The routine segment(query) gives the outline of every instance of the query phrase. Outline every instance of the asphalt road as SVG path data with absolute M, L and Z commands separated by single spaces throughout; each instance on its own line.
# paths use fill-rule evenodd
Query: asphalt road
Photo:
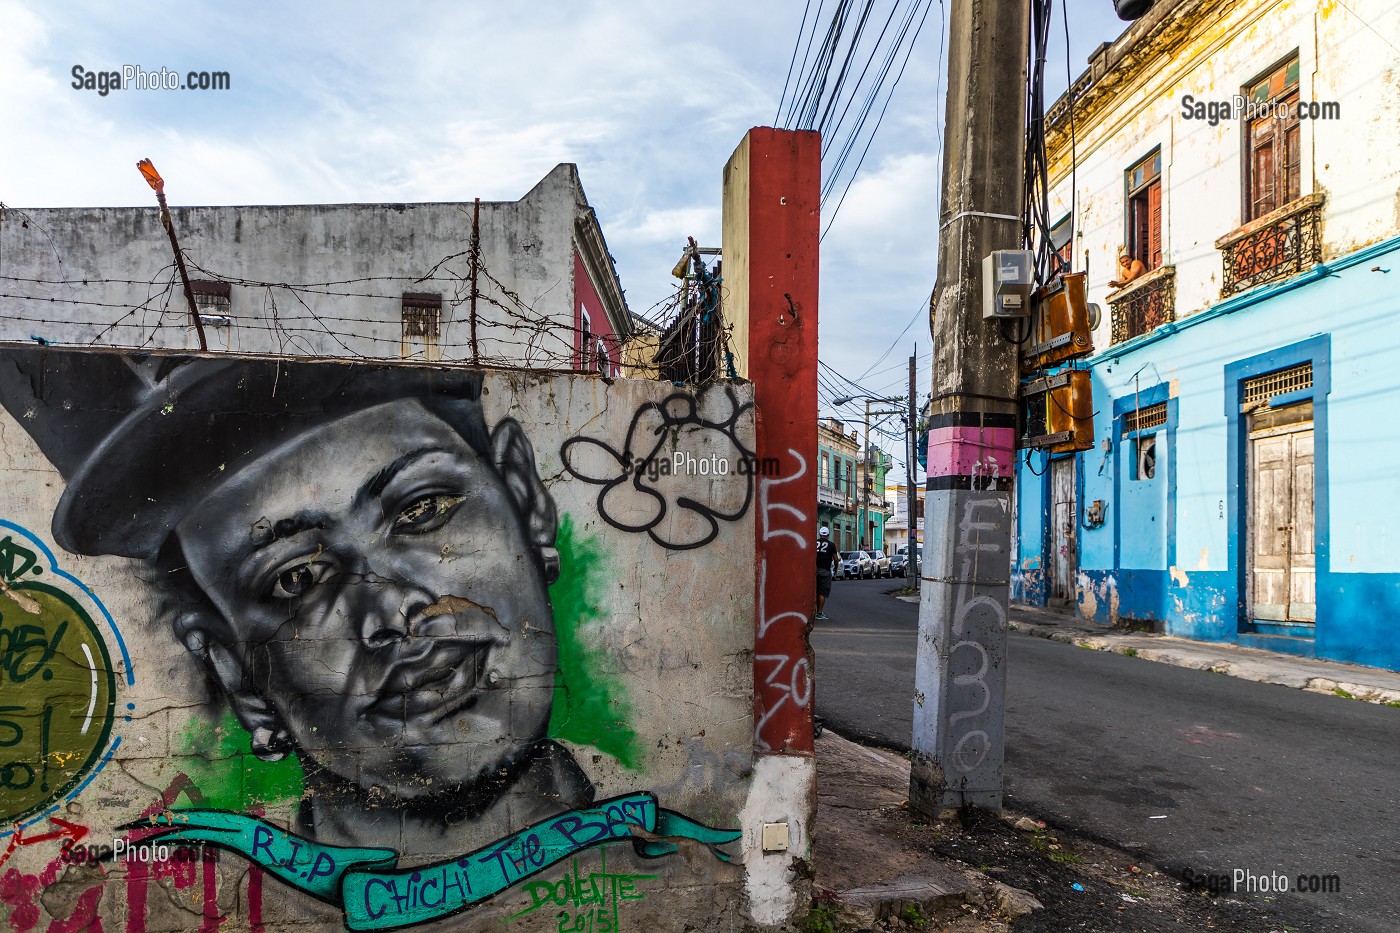
M 1008 657 L 1006 786 L 1008 805 L 1132 851 L 1170 871 L 1212 875 L 1233 873 L 1339 876 L 1340 893 L 1285 894 L 1277 904 L 1299 919 L 1300 931 L 1400 931 L 1400 710 L 1100 652 L 1012 632 Z M 901 749 L 910 745 L 917 606 L 885 595 L 902 581 L 838 581 L 812 637 L 817 663 L 817 713 L 836 732 Z

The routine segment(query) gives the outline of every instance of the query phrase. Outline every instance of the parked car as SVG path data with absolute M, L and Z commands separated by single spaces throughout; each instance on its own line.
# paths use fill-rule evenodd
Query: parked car
M 889 577 L 893 576 L 891 569 L 891 558 L 881 550 L 869 551 L 873 564 L 873 575 L 876 577 Z
M 892 558 L 892 570 L 894 575 L 913 576 L 919 574 L 919 565 L 922 559 L 922 544 L 916 547 L 914 565 L 912 569 L 908 566 L 909 559 L 908 555 L 909 545 L 902 545 Z
M 854 577 L 862 579 L 872 576 L 874 569 L 874 562 L 868 553 L 864 551 L 849 551 L 841 553 L 840 569 L 842 577 Z

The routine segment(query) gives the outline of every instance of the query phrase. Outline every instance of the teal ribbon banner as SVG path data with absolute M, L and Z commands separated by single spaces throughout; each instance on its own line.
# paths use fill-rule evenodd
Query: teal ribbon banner
M 720 860 L 729 861 L 729 855 L 717 847 L 740 839 L 739 831 L 717 830 L 660 807 L 654 795 L 643 792 L 613 798 L 586 809 L 573 810 L 542 821 L 460 857 L 410 869 L 397 869 L 398 853 L 390 849 L 326 846 L 286 831 L 253 816 L 225 811 L 196 809 L 169 812 L 129 825 L 128 829 L 157 830 L 138 840 L 212 845 L 238 854 L 295 888 L 343 909 L 348 930 L 396 930 L 458 913 L 525 880 L 581 850 L 629 840 L 640 855 L 655 859 L 678 851 L 668 839 L 684 838 L 701 842 Z

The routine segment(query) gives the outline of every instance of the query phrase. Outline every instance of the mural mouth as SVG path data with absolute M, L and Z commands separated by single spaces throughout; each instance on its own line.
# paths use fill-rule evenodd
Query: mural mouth
M 420 657 L 393 666 L 363 716 L 380 724 L 413 722 L 433 725 L 476 704 L 485 688 L 485 673 L 494 641 L 487 639 L 465 640 L 442 640 Z

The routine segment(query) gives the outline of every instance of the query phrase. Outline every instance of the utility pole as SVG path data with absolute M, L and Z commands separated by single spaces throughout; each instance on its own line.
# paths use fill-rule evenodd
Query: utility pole
M 907 546 L 906 576 L 917 580 L 919 576 L 917 556 L 917 498 L 916 493 L 917 445 L 916 373 L 917 347 L 915 343 L 914 352 L 909 359 L 909 384 L 906 453 L 907 472 L 906 479 L 906 498 Z
M 862 507 L 859 513 L 858 544 L 858 549 L 866 551 L 865 536 L 869 521 L 869 512 L 870 490 L 872 482 L 871 434 L 870 423 L 870 399 L 866 398 L 864 404 L 865 415 L 864 422 L 865 449 L 863 453 L 862 494 Z
M 928 555 L 924 563 L 916 673 L 910 810 L 927 820 L 952 807 L 970 806 L 1000 811 L 1002 796 L 1007 615 L 1009 598 L 1011 501 L 1017 404 L 1017 347 L 1001 335 L 998 320 L 983 321 L 981 263 L 992 250 L 1019 248 L 1023 200 L 1022 167 L 1025 142 L 1025 85 L 1029 38 L 1028 0 L 953 0 L 951 13 L 938 273 L 931 313 L 934 358 L 925 508 Z
M 479 294 L 478 277 L 480 261 L 480 240 L 479 219 L 480 197 L 474 199 L 470 249 L 469 339 L 473 366 L 479 364 L 479 349 L 477 333 L 477 307 Z M 583 353 L 587 353 L 586 347 Z
M 872 476 L 873 466 L 870 418 L 872 414 L 883 415 L 901 415 L 905 413 L 900 410 L 871 412 L 870 406 L 872 402 L 880 404 L 902 404 L 903 400 L 899 398 L 860 395 L 842 397 L 833 400 L 833 405 L 839 407 L 845 405 L 858 398 L 865 398 L 865 449 L 862 457 L 863 467 L 862 487 L 857 502 L 858 533 L 857 538 L 857 550 L 866 550 L 865 539 L 866 524 L 869 520 L 869 493 L 873 480 Z

